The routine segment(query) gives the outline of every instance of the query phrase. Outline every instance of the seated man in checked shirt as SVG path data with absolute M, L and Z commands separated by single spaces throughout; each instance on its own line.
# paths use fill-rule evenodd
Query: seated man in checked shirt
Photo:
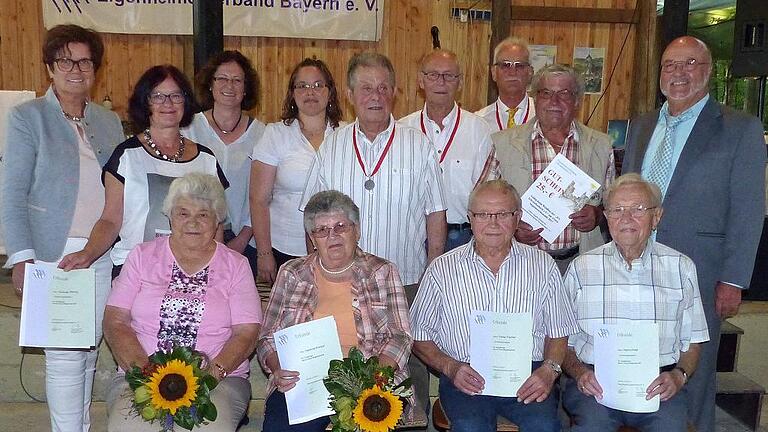
M 615 180 L 606 192 L 605 210 L 612 242 L 581 255 L 572 262 L 565 276 L 564 284 L 574 304 L 580 331 L 568 339 L 569 347 L 563 367 L 567 375 L 563 400 L 564 406 L 574 419 L 573 432 L 614 431 L 621 425 L 631 426 L 644 431 L 687 431 L 687 393 L 683 388 L 696 369 L 701 343 L 708 341 L 709 336 L 699 291 L 695 264 L 687 256 L 655 241 L 652 235 L 662 215 L 661 194 L 658 186 L 643 180 L 638 174 L 626 174 Z M 603 388 L 596 378 L 593 366 L 595 359 L 606 354 L 594 351 L 594 331 L 600 324 L 619 324 L 633 321 L 656 322 L 659 330 L 659 374 L 646 388 L 646 400 L 660 395 L 660 410 L 650 413 L 634 413 L 608 408 L 597 401 L 603 397 Z
M 572 306 L 562 285 L 561 276 L 553 257 L 538 248 L 521 244 L 513 238 L 521 216 L 520 198 L 515 188 L 503 180 L 494 180 L 480 184 L 470 195 L 468 209 L 474 237 L 470 242 L 436 258 L 427 269 L 410 312 L 414 353 L 425 363 L 440 373 L 440 400 L 454 432 L 496 432 L 496 415 L 502 415 L 527 432 L 561 431 L 557 411 L 559 396 L 555 383 L 561 372 L 560 366 L 567 350 L 567 337 L 578 330 Z M 531 313 L 532 322 L 532 373 L 527 377 L 514 398 L 484 395 L 485 379 L 470 364 L 470 315 L 473 310 L 503 313 Z

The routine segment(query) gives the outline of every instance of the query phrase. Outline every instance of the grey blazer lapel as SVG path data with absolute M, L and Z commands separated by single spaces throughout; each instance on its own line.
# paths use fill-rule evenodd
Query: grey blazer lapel
M 638 128 L 637 139 L 634 146 L 636 147 L 632 152 L 632 159 L 624 162 L 627 168 L 622 171 L 627 172 L 632 172 L 641 173 L 644 158 L 658 119 L 659 112 L 658 110 L 653 114 L 643 115 L 633 122 L 630 122 L 630 128 Z
M 718 123 L 717 119 L 723 115 L 717 102 L 711 97 L 700 113 L 688 138 L 682 151 L 672 176 L 668 187 L 666 197 L 674 193 L 684 180 L 686 174 L 696 162 L 699 156 L 706 148 L 709 142 L 715 134 Z

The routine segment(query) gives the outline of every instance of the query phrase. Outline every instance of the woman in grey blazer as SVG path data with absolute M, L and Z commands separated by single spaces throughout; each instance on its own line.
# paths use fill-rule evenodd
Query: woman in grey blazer
M 104 49 L 99 33 L 73 25 L 59 25 L 48 31 L 43 46 L 43 57 L 52 83 L 44 96 L 15 107 L 9 114 L 6 146 L 2 156 L 2 194 L 0 200 L 0 218 L 9 258 L 5 266 L 13 268 L 12 279 L 17 295 L 22 296 L 25 263 L 36 261 L 58 262 L 64 255 L 83 248 L 104 204 L 104 190 L 100 180 L 101 170 L 115 148 L 124 138 L 120 121 L 117 115 L 88 100 L 97 70 L 101 63 Z M 90 429 L 89 409 L 104 307 L 110 287 L 111 262 L 106 254 L 90 265 L 96 271 L 96 305 L 94 350 L 68 350 L 46 349 L 46 392 L 53 431 L 81 431 Z

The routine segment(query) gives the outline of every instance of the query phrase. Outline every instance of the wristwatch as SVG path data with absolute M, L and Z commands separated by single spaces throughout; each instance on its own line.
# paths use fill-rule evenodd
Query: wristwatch
M 544 359 L 543 364 L 548 366 L 549 368 L 555 372 L 558 377 L 561 373 L 562 375 L 562 370 L 561 365 L 550 359 Z

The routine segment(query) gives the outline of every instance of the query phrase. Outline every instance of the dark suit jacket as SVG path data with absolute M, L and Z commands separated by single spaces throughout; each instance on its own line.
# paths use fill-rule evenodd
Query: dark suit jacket
M 663 203 L 664 212 L 657 231 L 657 240 L 691 257 L 696 265 L 702 300 L 708 315 L 714 311 L 714 286 L 719 281 L 728 282 L 748 289 L 764 219 L 766 147 L 763 136 L 763 126 L 757 118 L 722 105 L 710 98 L 700 114 L 680 156 Z M 640 172 L 644 156 L 659 115 L 659 110 L 640 116 L 630 122 L 623 168 L 624 172 Z

